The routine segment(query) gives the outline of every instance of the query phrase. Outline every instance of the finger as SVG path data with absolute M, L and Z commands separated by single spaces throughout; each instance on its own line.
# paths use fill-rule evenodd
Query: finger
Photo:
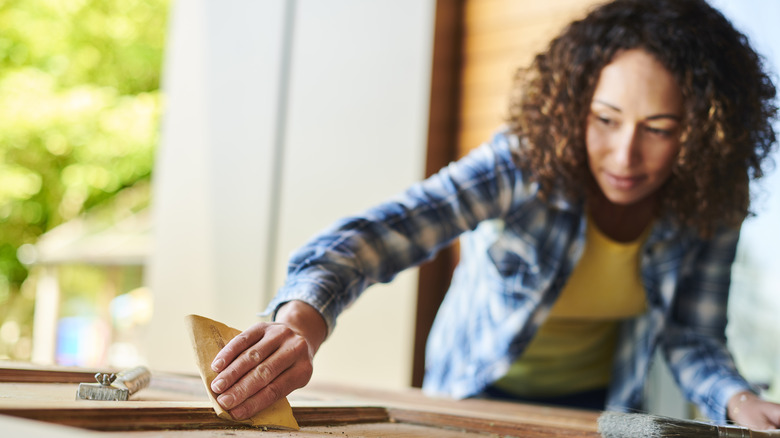
M 776 425 L 772 421 L 767 415 L 767 413 L 762 411 L 764 409 L 757 409 L 757 412 L 753 412 L 753 415 L 748 416 L 745 426 L 751 429 L 756 430 L 764 430 L 775 429 Z M 761 405 L 759 408 L 763 408 Z
M 239 420 L 248 418 L 260 412 L 268 407 L 278 400 L 286 396 L 294 390 L 304 386 L 310 378 L 312 373 L 311 367 L 300 364 L 288 369 L 284 372 L 274 381 L 250 397 L 242 403 L 229 411 L 232 417 Z
M 216 399 L 224 409 L 229 410 L 241 404 L 246 400 L 273 383 L 280 375 L 300 362 L 309 363 L 306 343 L 300 338 L 294 338 L 286 342 L 283 348 L 277 350 L 250 371 L 245 373 L 237 382 Z M 278 387 L 278 382 L 272 388 Z M 272 396 L 278 393 L 272 391 Z
M 232 386 L 253 369 L 264 361 L 274 353 L 280 346 L 284 338 L 267 330 L 264 336 L 244 350 L 231 362 L 229 366 L 216 376 L 213 381 L 211 387 L 215 393 L 221 393 Z
M 771 425 L 769 429 L 780 429 L 780 405 L 774 404 L 774 403 L 770 405 L 770 409 L 766 416 Z
M 778 428 L 780 417 L 780 405 L 770 402 L 762 400 L 758 400 L 756 404 L 752 406 L 750 418 L 749 427 L 756 430 L 766 430 Z
M 233 338 L 217 354 L 212 362 L 211 367 L 213 371 L 220 372 L 238 356 L 242 352 L 262 338 L 265 332 L 267 324 L 259 323 L 249 328 Z

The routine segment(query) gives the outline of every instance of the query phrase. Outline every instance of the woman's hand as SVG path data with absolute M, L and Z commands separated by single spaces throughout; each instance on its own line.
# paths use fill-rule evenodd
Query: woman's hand
M 780 428 L 780 404 L 778 404 L 763 400 L 755 394 L 751 392 L 746 391 L 738 393 L 731 397 L 727 405 L 728 417 L 736 423 L 743 426 L 756 430 L 761 430 L 776 429 Z
M 216 356 L 211 366 L 214 371 L 219 373 L 212 383 L 211 388 L 218 395 L 217 402 L 236 419 L 249 418 L 295 390 L 306 385 L 311 377 L 313 356 L 327 335 L 327 327 L 323 318 L 312 306 L 300 301 L 290 301 L 278 309 L 275 323 L 258 323 L 244 331 L 229 342 Z

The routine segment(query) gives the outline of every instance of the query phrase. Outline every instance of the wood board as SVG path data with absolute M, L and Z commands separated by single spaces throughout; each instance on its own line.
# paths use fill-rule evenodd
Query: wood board
M 360 436 L 454 436 L 465 437 L 491 435 L 533 437 L 567 436 L 572 437 L 599 437 L 596 428 L 597 412 L 534 405 L 478 400 L 455 401 L 425 397 L 419 390 L 389 391 L 345 387 L 341 385 L 313 384 L 290 395 L 294 415 L 302 427 L 300 432 L 278 432 L 278 436 L 293 437 L 315 435 Z M 155 375 L 149 388 L 137 393 L 128 402 L 105 402 L 74 400 L 78 384 L 71 382 L 76 371 L 69 370 L 62 376 L 66 383 L 57 383 L 57 371 L 4 369 L 0 368 L 0 428 L 4 427 L 4 416 L 56 424 L 89 433 L 141 437 L 148 433 L 161 433 L 165 436 L 225 436 L 225 430 L 233 434 L 256 433 L 257 429 L 218 418 L 209 404 L 199 379 L 195 376 Z M 82 376 L 92 378 L 92 372 L 85 372 Z M 266 436 L 277 436 L 277 432 L 269 431 Z

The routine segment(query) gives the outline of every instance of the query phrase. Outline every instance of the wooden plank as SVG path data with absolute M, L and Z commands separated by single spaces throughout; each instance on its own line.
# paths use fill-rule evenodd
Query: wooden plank
M 411 424 L 389 423 L 368 423 L 332 426 L 318 426 L 308 427 L 298 431 L 284 431 L 268 430 L 259 432 L 255 429 L 203 429 L 152 431 L 92 431 L 83 429 L 44 423 L 0 415 L 0 430 L 4 436 L 15 437 L 78 438 L 90 437 L 97 438 L 192 438 L 211 437 L 284 438 L 307 437 L 361 437 L 370 438 L 374 437 L 391 438 L 486 438 L 486 434 L 457 430 L 450 430 Z
M 437 412 L 425 410 L 370 407 L 294 407 L 293 412 L 301 427 L 306 428 L 321 426 L 351 425 L 367 423 L 385 423 L 389 422 L 420 425 L 429 428 L 451 429 L 483 434 L 488 433 L 506 436 L 519 436 L 532 438 L 556 436 L 593 438 L 599 436 L 592 426 L 584 425 L 562 427 L 558 423 L 551 424 L 496 418 L 484 418 L 480 416 Z M 257 429 L 249 426 L 218 418 L 210 407 L 146 407 L 138 408 L 116 407 L 84 408 L 24 408 L 0 409 L 0 414 L 72 427 L 101 431 L 185 430 L 194 429 Z
M 24 368 L 13 368 L 14 364 L 5 363 L 0 366 L 0 383 L 45 383 L 66 384 L 91 383 L 95 382 L 94 376 L 97 371 L 54 366 L 41 368 L 28 365 Z M 186 395 L 188 400 L 197 397 L 207 400 L 207 396 L 204 385 L 199 376 L 157 372 L 153 372 L 149 387 L 144 393 L 160 392 L 166 393 L 160 397 L 168 396 L 177 397 Z M 103 370 L 110 372 L 115 372 L 120 370 Z
M 320 436 L 351 437 L 374 438 L 372 437 L 391 438 L 429 438 L 433 437 L 440 438 L 498 438 L 494 436 L 489 436 L 484 433 L 412 424 L 398 423 L 368 423 L 359 425 L 348 425 L 336 427 L 317 427 L 306 430 L 301 436 L 308 436 L 315 435 Z M 265 434 L 263 436 L 259 438 L 265 438 Z
M 294 415 L 302 427 L 327 426 L 342 424 L 390 422 L 409 423 L 438 428 L 453 428 L 474 432 L 518 436 L 548 436 L 552 433 L 561 436 L 593 436 L 596 425 L 596 412 L 484 400 L 464 400 L 458 401 L 425 397 L 419 390 L 401 391 L 389 391 L 347 388 L 339 385 L 315 385 L 291 396 Z M 4 383 L 0 385 L 0 414 L 70 426 L 103 431 L 136 430 L 169 430 L 242 428 L 250 427 L 220 419 L 216 416 L 208 401 L 134 400 L 123 402 L 74 401 L 76 384 Z
M 127 402 L 124 406 L 98 407 L 94 405 L 78 407 L 74 406 L 54 408 L 28 407 L 0 407 L 0 415 L 5 415 L 73 427 L 102 431 L 214 429 L 258 429 L 251 426 L 219 418 L 210 406 L 195 407 L 181 406 L 153 406 L 137 407 Z M 301 427 L 324 426 L 331 426 L 343 424 L 376 423 L 389 421 L 387 410 L 381 407 L 357 406 L 359 407 L 293 407 L 293 413 Z
M 120 402 L 76 400 L 77 383 L 48 383 L 4 382 L 0 384 L 0 415 L 5 415 L 94 430 L 110 431 L 123 430 L 155 430 L 205 428 L 210 429 L 251 427 L 218 418 L 206 396 L 194 397 L 187 393 L 179 394 L 151 388 L 144 389 L 133 395 L 130 400 Z M 386 410 L 381 407 L 330 402 L 323 404 L 316 401 L 303 401 L 293 408 L 293 412 L 300 425 L 309 426 L 362 423 L 369 422 L 385 422 L 389 419 Z
M 354 402 L 375 403 L 385 406 L 390 413 L 391 420 L 396 415 L 406 420 L 413 418 L 397 411 L 420 411 L 422 416 L 432 413 L 441 414 L 443 418 L 450 418 L 462 417 L 487 427 L 491 422 L 502 422 L 511 423 L 524 427 L 538 426 L 544 429 L 566 431 L 572 430 L 589 436 L 597 430 L 598 411 L 564 408 L 552 406 L 479 399 L 454 400 L 450 399 L 427 397 L 420 390 L 411 388 L 404 391 L 386 391 L 377 389 L 357 388 L 350 388 L 339 385 L 316 383 L 306 387 L 306 394 L 310 397 L 316 397 L 319 393 L 323 399 L 329 394 L 337 394 Z M 430 416 L 437 425 L 440 421 L 435 415 Z
M 42 383 L 46 382 L 53 383 L 77 383 L 94 381 L 94 375 L 96 371 L 73 370 L 63 369 L 59 370 L 53 369 L 37 369 L 33 368 L 23 369 L 0 367 L 0 382 L 23 382 Z
M 550 436 L 595 437 L 598 412 L 547 406 L 473 399 L 459 401 L 427 397 L 418 389 L 411 388 L 405 391 L 391 391 L 314 383 L 289 395 L 295 417 L 304 429 L 301 434 L 313 433 L 311 428 L 341 426 L 352 428 L 359 424 L 366 425 L 366 429 L 387 430 L 407 430 L 409 436 L 440 436 L 445 433 L 455 436 L 477 436 L 488 433 L 509 436 L 542 437 Z M 7 416 L 111 433 L 166 430 L 166 437 L 173 431 L 192 433 L 195 429 L 238 432 L 257 429 L 218 418 L 204 395 L 150 388 L 142 390 L 126 402 L 107 402 L 74 400 L 78 384 L 64 383 L 1 382 L 0 387 L 0 421 Z M 182 382 L 199 383 L 201 379 L 177 376 Z M 418 426 L 417 435 L 408 432 L 413 425 Z M 345 429 L 337 427 L 327 430 L 336 433 Z M 29 375 L 29 369 L 20 373 Z
M 483 433 L 497 434 L 501 436 L 514 436 L 528 438 L 561 437 L 595 438 L 600 437 L 599 433 L 590 427 L 576 428 L 562 428 L 555 425 L 538 424 L 521 421 L 516 421 L 497 419 L 487 419 L 475 417 L 420 410 L 398 409 L 389 409 L 389 415 L 392 420 L 397 422 L 415 424 Z
M 320 437 L 347 438 L 351 437 L 374 438 L 498 438 L 484 434 L 459 430 L 450 430 L 411 424 L 395 423 L 364 423 L 362 424 L 331 426 L 319 426 L 303 429 L 297 432 L 277 431 L 270 430 L 261 432 L 246 429 L 238 430 L 187 431 L 175 432 L 173 436 L 189 438 L 207 436 L 229 436 L 229 438 L 243 437 L 254 438 L 273 438 Z M 121 434 L 135 438 L 142 438 L 143 434 L 156 434 L 150 436 L 159 437 L 159 432 L 135 432 L 130 435 Z M 165 438 L 171 438 L 171 432 L 165 431 Z

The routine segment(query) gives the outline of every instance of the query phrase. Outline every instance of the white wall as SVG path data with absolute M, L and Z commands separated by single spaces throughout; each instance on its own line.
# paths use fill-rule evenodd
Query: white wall
M 175 3 L 164 83 L 167 102 L 162 144 L 155 169 L 154 196 L 155 251 L 148 268 L 148 282 L 155 296 L 155 312 L 147 345 L 147 358 L 154 369 L 194 371 L 187 338 L 183 332 L 183 316 L 189 313 L 203 314 L 238 328 L 248 328 L 282 282 L 289 253 L 333 220 L 375 204 L 423 177 L 435 0 L 286 0 L 262 1 L 189 0 Z M 410 384 L 417 271 L 400 275 L 391 285 L 374 287 L 344 316 L 315 361 L 315 379 L 390 387 Z
M 149 334 L 147 357 L 153 367 L 167 370 L 194 369 L 189 344 L 183 329 L 183 316 L 189 313 L 198 313 L 216 318 L 236 327 L 245 327 L 254 321 L 253 313 L 263 305 L 262 278 L 266 277 L 263 248 L 267 246 L 270 216 L 266 214 L 272 194 L 272 156 L 276 126 L 276 112 L 284 10 L 282 2 L 201 1 L 176 2 L 172 14 L 163 84 L 166 100 L 162 138 L 155 169 L 153 193 L 154 252 L 148 267 L 148 281 L 155 297 L 155 311 Z

